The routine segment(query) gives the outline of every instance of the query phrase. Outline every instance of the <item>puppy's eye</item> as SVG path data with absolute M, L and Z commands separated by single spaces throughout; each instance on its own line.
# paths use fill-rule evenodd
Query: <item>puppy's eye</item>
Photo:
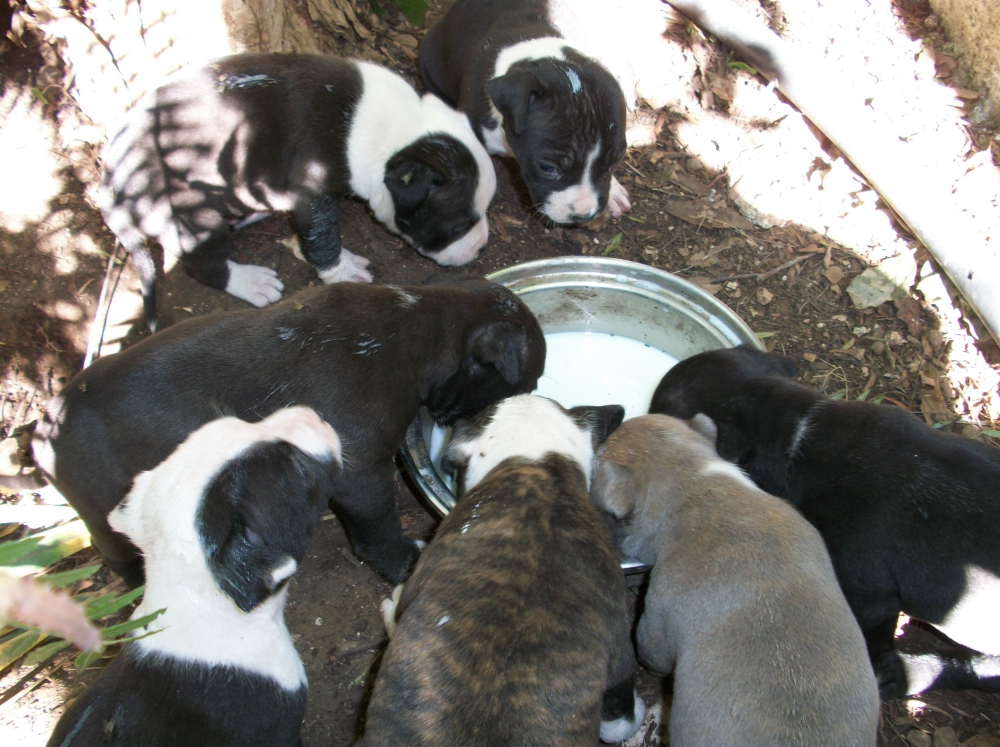
M 547 177 L 553 179 L 559 179 L 562 175 L 561 169 L 556 165 L 550 162 L 542 161 L 538 161 L 537 164 L 539 170 Z

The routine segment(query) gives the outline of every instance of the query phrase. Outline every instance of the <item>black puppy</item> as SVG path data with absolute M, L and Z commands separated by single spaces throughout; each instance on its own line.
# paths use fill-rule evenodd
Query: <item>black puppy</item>
M 391 581 L 404 579 L 418 552 L 414 541 L 404 538 L 395 505 L 394 456 L 421 404 L 441 423 L 450 423 L 508 395 L 533 390 L 545 364 L 545 340 L 537 321 L 522 301 L 505 288 L 480 279 L 464 278 L 441 284 L 404 288 L 343 283 L 307 290 L 270 309 L 215 314 L 180 323 L 117 354 L 102 358 L 68 382 L 37 428 L 33 445 L 36 463 L 84 519 L 105 562 L 133 585 L 142 581 L 141 562 L 133 545 L 109 527 L 106 516 L 128 492 L 135 475 L 158 464 L 196 428 L 224 413 L 255 420 L 291 404 L 309 405 L 334 427 L 344 443 L 344 470 L 328 500 L 343 522 L 357 554 Z
M 644 703 L 634 692 L 636 661 L 631 641 L 625 584 L 615 549 L 587 494 L 594 450 L 623 419 L 621 406 L 563 408 L 542 397 L 524 395 L 507 399 L 457 427 L 448 452 L 449 462 L 462 473 L 461 484 L 469 489 L 441 525 L 407 583 L 394 594 L 395 605 L 383 602 L 383 612 L 392 640 L 384 656 L 366 718 L 365 736 L 357 745 L 533 745 L 593 747 L 598 739 L 615 743 L 632 735 L 643 721 Z
M 618 82 L 603 66 L 570 46 L 551 19 L 550 0 L 457 0 L 421 42 L 418 64 L 425 87 L 469 115 L 474 130 L 491 153 L 516 157 L 534 207 L 558 223 L 587 222 L 607 205 L 615 218 L 630 208 L 626 190 L 612 177 L 612 170 L 625 155 L 625 99 Z
M 864 633 L 883 697 L 896 697 L 926 689 L 964 687 L 1000 688 L 1000 629 L 995 618 L 1000 601 L 1000 451 L 981 443 L 935 431 L 901 408 L 858 402 L 834 401 L 794 381 L 795 365 L 791 360 L 742 346 L 703 353 L 684 360 L 667 373 L 654 394 L 650 411 L 688 419 L 701 412 L 716 422 L 718 453 L 743 468 L 761 489 L 789 500 L 820 531 L 828 547 L 842 589 Z M 955 641 L 988 655 L 976 657 L 967 652 L 929 662 L 925 657 L 912 668 L 893 649 L 894 634 L 900 610 L 937 627 Z
M 371 281 L 366 260 L 341 247 L 338 219 L 338 200 L 351 193 L 368 201 L 376 217 L 422 252 L 442 265 L 461 265 L 473 260 L 488 238 L 486 210 L 495 190 L 495 174 L 489 156 L 475 137 L 466 118 L 431 95 L 421 98 L 401 76 L 371 63 L 317 55 L 271 54 L 230 56 L 174 76 L 132 109 L 106 151 L 102 210 L 109 227 L 132 254 L 140 275 L 147 318 L 155 330 L 154 266 L 144 242 L 151 237 L 162 243 L 169 265 L 177 258 L 195 279 L 261 307 L 279 300 L 283 286 L 272 269 L 228 261 L 232 230 L 276 210 L 292 213 L 303 253 L 324 281 Z
M 295 573 L 332 483 L 340 469 L 340 443 L 336 433 L 308 407 L 286 408 L 253 425 L 234 418 L 221 418 L 199 428 L 160 465 L 137 476 L 133 489 L 108 520 L 142 550 L 146 560 L 147 582 L 143 599 L 131 617 L 138 619 L 165 608 L 165 612 L 135 634 L 153 633 L 129 643 L 89 689 L 69 706 L 51 736 L 48 747 L 113 745 L 132 747 L 242 746 L 291 747 L 297 744 L 308 690 L 304 669 L 282 617 L 289 578 Z

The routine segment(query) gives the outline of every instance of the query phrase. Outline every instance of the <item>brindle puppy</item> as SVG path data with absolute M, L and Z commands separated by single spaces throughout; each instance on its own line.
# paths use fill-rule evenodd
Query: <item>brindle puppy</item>
M 398 624 L 383 661 L 368 711 L 366 732 L 359 745 L 510 745 L 593 746 L 597 740 L 618 741 L 631 735 L 642 722 L 645 704 L 634 695 L 635 658 L 630 639 L 625 586 L 615 550 L 587 494 L 593 450 L 623 418 L 622 407 L 576 408 L 567 412 L 549 400 L 527 395 L 507 399 L 457 428 L 448 459 L 460 467 L 468 491 L 444 521 L 402 591 L 394 612 L 389 604 L 387 619 Z

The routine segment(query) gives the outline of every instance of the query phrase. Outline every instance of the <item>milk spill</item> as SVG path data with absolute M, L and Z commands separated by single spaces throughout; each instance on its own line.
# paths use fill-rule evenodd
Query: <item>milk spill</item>
M 546 366 L 534 393 L 554 400 L 566 408 L 582 405 L 620 404 L 624 407 L 626 419 L 646 414 L 655 388 L 668 370 L 677 363 L 676 359 L 657 349 L 636 340 L 616 335 L 585 332 L 562 332 L 546 334 L 547 351 Z M 455 490 L 452 480 L 440 473 L 440 458 L 451 436 L 451 429 L 434 425 L 428 449 L 436 470 L 451 490 Z

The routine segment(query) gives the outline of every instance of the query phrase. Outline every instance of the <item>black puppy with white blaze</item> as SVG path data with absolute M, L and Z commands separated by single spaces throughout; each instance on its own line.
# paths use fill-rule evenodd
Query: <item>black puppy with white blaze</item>
M 283 286 L 272 269 L 229 261 L 232 230 L 276 210 L 291 212 L 304 257 L 311 262 L 324 282 L 371 281 L 367 260 L 341 246 L 338 218 L 339 200 L 351 193 L 366 200 L 378 220 L 441 265 L 462 265 L 474 259 L 489 237 L 486 210 L 496 188 L 494 166 L 464 117 L 431 95 L 422 97 L 398 74 L 371 63 L 321 55 L 249 54 L 229 57 L 175 75 L 130 111 L 105 152 L 102 210 L 109 227 L 132 254 L 139 272 L 147 318 L 155 330 L 154 267 L 144 241 L 155 238 L 164 247 L 166 263 L 178 259 L 196 280 L 262 307 L 279 300 Z
M 562 408 L 551 400 L 523 394 L 502 401 L 471 420 L 458 423 L 448 454 L 449 463 L 460 471 L 459 485 L 468 489 L 442 523 L 395 602 L 383 602 L 383 614 L 392 638 L 383 658 L 366 717 L 365 735 L 357 747 L 463 745 L 545 745 L 553 747 L 593 747 L 599 739 L 615 743 L 632 735 L 643 721 L 644 704 L 634 691 L 636 664 L 631 638 L 625 582 L 614 546 L 587 493 L 595 447 L 621 422 L 624 412 L 620 406 Z
M 160 463 L 197 428 L 225 412 L 253 422 L 294 403 L 311 407 L 333 426 L 344 443 L 344 470 L 328 494 L 330 507 L 341 520 L 358 556 L 391 581 L 404 579 L 419 553 L 415 541 L 404 537 L 396 508 L 395 455 L 422 404 L 440 423 L 449 424 L 511 394 L 533 390 L 544 367 L 545 339 L 536 318 L 511 291 L 482 279 L 450 276 L 434 284 L 405 287 L 342 283 L 307 289 L 271 308 L 214 314 L 181 322 L 113 355 L 103 357 L 73 378 L 53 400 L 35 432 L 32 451 L 41 470 L 83 518 L 105 563 L 134 586 L 142 581 L 141 558 L 128 539 L 108 526 L 107 515 L 127 494 L 135 475 Z
M 145 555 L 147 583 L 142 601 L 133 614 L 134 620 L 164 609 L 163 613 L 136 634 L 152 633 L 126 645 L 93 685 L 69 706 L 50 738 L 48 747 L 113 745 L 119 747 L 219 747 L 226 746 L 293 747 L 301 744 L 299 734 L 307 697 L 306 673 L 282 617 L 289 578 L 295 573 L 331 485 L 341 467 L 341 446 L 337 433 L 310 408 L 292 406 L 253 425 L 232 417 L 215 420 L 198 429 L 155 469 L 139 474 L 128 497 L 108 518 L 113 527 L 129 537 Z
M 631 208 L 625 189 L 611 174 L 626 152 L 625 99 L 618 82 L 602 65 L 573 48 L 552 22 L 555 4 L 566 0 L 457 0 L 424 38 L 420 46 L 418 64 L 424 86 L 468 115 L 474 130 L 492 154 L 513 156 L 518 162 L 534 208 L 558 223 L 584 223 L 607 206 L 614 218 Z
M 1000 595 L 1000 451 L 985 444 L 936 431 L 909 412 L 893 406 L 831 400 L 794 380 L 796 365 L 786 358 L 742 346 L 703 353 L 682 361 L 667 373 L 654 394 L 650 411 L 689 419 L 702 412 L 716 423 L 718 454 L 742 467 L 762 490 L 789 500 L 820 532 L 826 543 L 843 592 L 864 633 L 883 697 L 898 697 L 934 688 L 973 687 L 1000 690 L 1000 629 L 996 618 Z M 959 650 L 947 655 L 899 656 L 893 646 L 899 611 L 933 625 L 956 642 L 975 651 Z

